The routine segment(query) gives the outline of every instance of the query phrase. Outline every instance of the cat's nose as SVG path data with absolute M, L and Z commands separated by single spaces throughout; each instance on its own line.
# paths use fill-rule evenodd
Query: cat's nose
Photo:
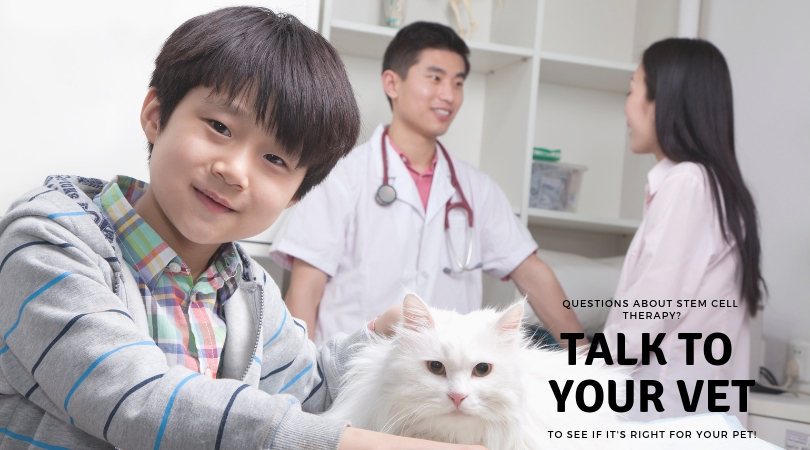
M 453 401 L 457 409 L 459 408 L 461 403 L 467 396 L 466 394 L 456 393 L 449 393 L 448 395 Z

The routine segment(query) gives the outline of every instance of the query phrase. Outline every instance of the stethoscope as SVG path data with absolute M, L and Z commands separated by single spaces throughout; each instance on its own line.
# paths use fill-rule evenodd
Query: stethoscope
M 452 198 L 446 202 L 444 225 L 446 240 L 450 255 L 457 270 L 446 267 L 442 270 L 445 274 L 458 273 L 482 268 L 482 262 L 470 267 L 473 250 L 473 212 L 464 195 L 456 176 L 452 161 L 443 145 L 437 141 L 448 165 L 451 176 L 451 184 L 456 190 L 460 198 L 459 202 L 452 202 Z M 467 249 L 466 256 L 463 262 L 456 252 L 449 231 L 449 211 L 455 208 L 461 208 L 467 213 L 468 225 L 466 232 Z M 388 171 L 386 147 L 386 138 L 389 130 L 385 129 L 382 134 L 381 142 L 383 169 L 383 183 L 378 189 L 374 199 L 382 206 L 389 206 L 397 199 L 396 189 L 388 183 Z

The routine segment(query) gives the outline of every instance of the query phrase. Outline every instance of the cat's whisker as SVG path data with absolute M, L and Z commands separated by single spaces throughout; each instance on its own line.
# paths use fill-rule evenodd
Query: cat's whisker
M 402 420 L 406 420 L 414 414 L 423 409 L 427 408 L 428 405 L 422 404 L 415 409 L 409 412 L 405 412 L 397 416 L 390 418 L 382 428 L 380 431 L 387 433 Z M 402 430 L 402 427 L 399 429 Z
M 480 416 L 486 423 L 490 425 L 487 429 L 491 433 L 494 429 L 495 433 L 501 437 L 500 441 L 504 441 L 508 440 L 510 432 L 507 430 L 513 430 L 520 425 L 520 421 L 515 417 L 511 415 L 507 416 L 498 413 L 502 409 L 497 409 L 493 406 L 486 403 L 482 403 L 483 410 Z M 504 406 L 499 402 L 497 402 L 497 406 Z
M 389 426 L 393 426 L 406 415 L 402 413 L 402 415 L 390 417 L 386 423 L 381 427 L 379 431 L 386 433 L 390 432 L 389 431 Z
M 416 421 L 422 417 L 427 413 L 426 409 L 428 408 L 424 407 L 416 411 L 416 415 L 413 419 L 408 427 L 408 430 L 404 430 L 404 425 L 403 423 L 403 428 L 401 432 L 401 435 L 408 435 L 408 433 L 413 426 L 416 422 Z
M 401 430 L 397 434 L 401 435 L 405 435 L 405 428 L 410 420 L 413 425 L 413 423 L 411 420 L 416 416 L 417 418 L 419 412 L 424 410 L 428 406 L 422 405 L 409 413 L 407 416 L 403 417 L 399 430 Z

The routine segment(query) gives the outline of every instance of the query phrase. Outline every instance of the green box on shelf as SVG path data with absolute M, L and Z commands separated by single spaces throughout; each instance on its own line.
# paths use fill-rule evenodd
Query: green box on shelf
M 560 160 L 561 153 L 561 149 L 550 149 L 539 147 L 534 147 L 533 152 L 532 159 L 535 161 L 545 161 L 556 162 Z

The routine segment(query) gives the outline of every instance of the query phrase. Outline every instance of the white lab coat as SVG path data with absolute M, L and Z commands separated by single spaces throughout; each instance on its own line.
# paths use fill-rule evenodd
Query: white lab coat
M 390 145 L 386 146 L 390 183 L 397 191 L 397 200 L 387 207 L 376 204 L 375 195 L 383 177 L 381 150 L 382 124 L 368 141 L 355 149 L 337 165 L 328 178 L 294 207 L 272 243 L 271 258 L 289 267 L 292 257 L 298 258 L 330 275 L 319 308 L 314 341 L 323 342 L 337 331 L 350 332 L 403 300 L 405 289 L 414 292 L 431 305 L 464 313 L 480 308 L 482 303 L 482 271 L 499 278 L 506 276 L 538 248 L 528 230 L 516 216 L 504 193 L 491 179 L 469 164 L 453 158 L 456 175 L 474 214 L 472 266 L 482 262 L 482 269 L 449 274 L 442 272 L 445 267 L 454 267 L 446 242 L 444 223 L 446 202 L 452 197 L 454 202 L 460 200 L 451 184 L 448 164 L 440 149 L 426 212 L 413 179 L 398 154 Z M 467 218 L 460 208 L 453 208 L 449 215 L 450 233 L 457 253 L 462 260 L 466 255 Z

